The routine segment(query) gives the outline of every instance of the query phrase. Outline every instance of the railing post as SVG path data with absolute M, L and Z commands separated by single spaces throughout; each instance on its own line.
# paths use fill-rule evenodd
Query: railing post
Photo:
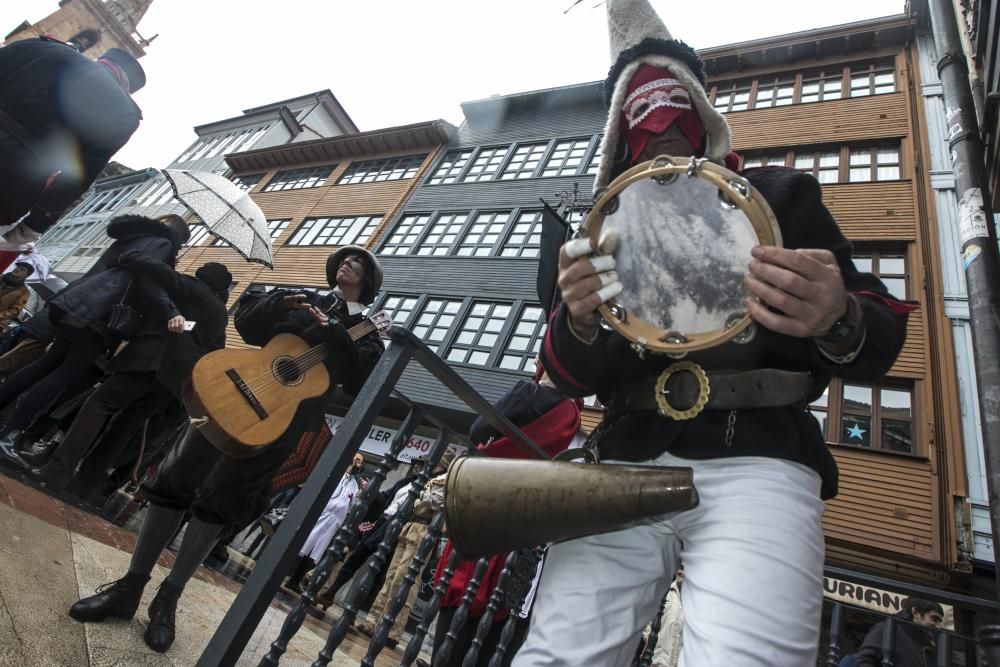
M 471 645 L 463 658 L 462 667 L 475 667 L 484 641 L 490 630 L 493 623 L 495 613 L 499 606 L 509 580 L 512 566 L 517 556 L 517 552 L 510 552 L 505 560 L 503 568 L 491 595 L 487 606 L 477 625 L 476 632 Z M 509 613 L 515 614 L 516 610 Z
M 894 667 L 895 641 L 896 620 L 892 617 L 886 618 L 881 648 L 882 656 L 882 663 L 881 667 Z
M 826 661 L 827 667 L 838 667 L 841 656 L 839 644 L 840 640 L 840 636 L 843 630 L 843 618 L 844 610 L 843 606 L 836 602 L 832 604 L 828 647 Z
M 307 480 L 247 581 L 243 586 L 198 660 L 197 667 L 230 667 L 236 663 L 269 606 L 284 576 L 347 468 L 353 455 L 359 448 L 411 357 L 413 350 L 410 345 L 391 345 L 382 356 L 349 410 L 341 427 L 321 456 L 313 472 Z
M 356 617 L 360 605 L 371 590 L 380 572 L 388 565 L 403 527 L 410 517 L 419 494 L 430 478 L 431 471 L 446 450 L 453 438 L 452 431 L 443 428 L 429 453 L 427 463 L 411 484 L 406 498 L 386 527 L 385 534 L 374 554 L 369 558 L 364 567 L 355 577 L 347 596 L 341 616 L 334 624 L 329 633 L 325 645 L 311 667 L 325 667 L 332 660 L 334 651 L 343 641 L 352 622 Z
M 938 635 L 936 667 L 951 667 L 952 663 L 951 656 L 951 636 L 947 631 L 941 630 Z
M 662 624 L 662 620 L 669 592 L 669 588 L 662 600 L 657 612 L 654 616 L 650 624 L 650 632 L 645 646 L 639 659 L 639 667 L 651 667 L 653 656 L 659 638 L 659 634 Z
M 448 665 L 452 651 L 458 639 L 459 632 L 466 623 L 471 605 L 475 597 L 490 562 L 490 558 L 480 558 L 477 562 L 474 572 L 468 583 L 460 604 L 453 617 L 445 638 L 433 661 L 433 667 L 444 667 Z
M 371 641 L 367 652 L 361 663 L 362 667 L 374 667 L 375 659 L 387 643 L 389 633 L 397 619 L 398 614 L 405 608 L 407 598 L 429 556 L 433 551 L 444 524 L 445 515 L 443 511 L 439 511 L 431 521 L 426 532 L 422 538 L 414 556 L 407 568 L 402 585 L 395 591 Z
M 260 662 L 260 667 L 275 667 L 287 648 L 288 643 L 300 628 L 305 619 L 307 610 L 313 603 L 317 594 L 326 581 L 334 565 L 342 559 L 344 548 L 355 542 L 356 527 L 374 499 L 393 464 L 398 463 L 398 456 L 421 421 L 423 413 L 419 408 L 410 411 L 400 428 L 392 444 L 389 454 L 379 463 L 371 482 L 351 508 L 348 516 L 339 528 L 307 582 L 306 587 L 284 621 L 278 636 L 272 643 L 269 652 Z
M 407 645 L 401 663 L 401 667 L 409 667 L 416 659 L 431 624 L 438 612 L 441 600 L 450 583 L 460 559 L 458 552 L 453 550 L 450 555 L 430 601 L 424 608 L 420 621 L 410 641 Z
M 977 641 L 981 663 L 981 667 L 1000 667 L 1000 625 L 984 625 L 979 630 L 977 634 Z

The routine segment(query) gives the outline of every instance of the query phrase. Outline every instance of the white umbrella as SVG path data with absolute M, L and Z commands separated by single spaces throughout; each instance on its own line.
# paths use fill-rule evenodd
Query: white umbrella
M 177 198 L 195 214 L 206 226 L 211 234 L 227 242 L 248 261 L 260 263 L 273 268 L 271 240 L 264 214 L 248 194 L 223 176 L 209 172 L 167 169 L 162 171 L 170 182 Z

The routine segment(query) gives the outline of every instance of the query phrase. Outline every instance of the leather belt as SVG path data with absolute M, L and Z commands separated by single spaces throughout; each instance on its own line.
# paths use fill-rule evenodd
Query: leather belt
M 691 419 L 705 409 L 726 410 L 782 407 L 799 404 L 805 404 L 815 384 L 810 373 L 768 369 L 734 372 L 706 371 L 694 362 L 682 361 L 670 366 L 657 376 L 650 376 L 626 383 L 616 388 L 606 406 L 609 413 L 636 410 L 657 410 L 661 415 L 677 420 Z

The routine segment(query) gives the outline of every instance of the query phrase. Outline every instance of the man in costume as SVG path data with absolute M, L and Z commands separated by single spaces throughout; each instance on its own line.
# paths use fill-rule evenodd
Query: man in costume
M 46 37 L 18 41 L 0 48 L 0 226 L 12 225 L 27 214 L 23 221 L 4 235 L 11 244 L 33 241 L 53 225 L 65 209 L 80 197 L 97 177 L 113 155 L 124 145 L 139 126 L 142 114 L 130 96 L 145 85 L 145 75 L 138 61 L 123 49 L 112 48 L 95 61 L 81 54 L 71 45 Z
M 266 508 L 271 478 L 287 457 L 294 451 L 303 433 L 320 428 L 324 420 L 324 397 L 303 401 L 286 433 L 254 457 L 235 459 L 224 456 L 195 428 L 191 426 L 166 455 L 154 480 L 142 487 L 150 504 L 126 575 L 73 605 L 69 612 L 76 620 L 98 622 L 110 617 L 132 619 L 156 561 L 181 524 L 187 509 L 192 515 L 173 566 L 149 607 L 150 622 L 143 637 L 152 650 L 163 652 L 173 643 L 176 605 L 186 583 L 211 550 L 225 527 L 235 524 L 244 525 Z M 314 292 L 279 290 L 243 301 L 235 316 L 236 328 L 247 343 L 263 346 L 278 333 L 296 333 L 313 345 L 326 343 L 330 351 L 325 363 L 331 377 L 329 394 L 340 384 L 350 394 L 358 393 L 385 348 L 375 331 L 353 340 L 346 329 L 362 322 L 364 305 L 371 304 L 381 284 L 382 271 L 375 257 L 362 247 L 346 246 L 327 258 L 326 277 L 333 291 L 324 297 Z
M 351 466 L 345 473 L 299 552 L 299 559 L 287 581 L 287 587 L 295 593 L 301 593 L 301 583 L 306 574 L 316 566 L 330 544 L 336 532 L 346 518 L 353 502 L 359 492 L 359 475 L 363 469 L 365 459 L 361 453 L 355 453 Z
M 683 651 L 679 665 L 738 665 L 742 667 L 815 664 L 820 624 L 824 546 L 821 519 L 825 500 L 837 492 L 837 469 L 817 423 L 804 406 L 820 395 L 833 375 L 850 382 L 875 382 L 889 369 L 904 342 L 907 304 L 894 300 L 876 276 L 858 272 L 851 260 L 851 248 L 821 200 L 821 188 L 813 176 L 783 168 L 761 168 L 742 174 L 771 204 L 786 247 L 755 247 L 746 280 L 757 336 L 742 344 L 732 342 L 684 357 L 705 369 L 710 384 L 725 371 L 739 395 L 739 405 L 718 406 L 719 392 L 712 390 L 707 407 L 692 419 L 676 421 L 657 412 L 656 378 L 676 361 L 666 356 L 637 354 L 622 335 L 600 329 L 598 306 L 621 291 L 612 256 L 589 257 L 589 239 L 572 240 L 561 248 L 558 280 L 563 303 L 553 315 L 541 352 L 546 369 L 557 386 L 570 396 L 596 395 L 608 409 L 589 441 L 603 460 L 692 468 L 700 500 L 695 508 L 636 523 L 611 533 L 557 543 L 549 549 L 537 594 L 528 637 L 514 665 L 621 665 L 629 662 L 644 625 L 654 614 L 681 559 L 685 565 Z M 609 111 L 595 190 L 629 167 L 659 155 L 702 156 L 734 169 L 739 161 L 731 154 L 729 125 L 707 100 L 701 63 L 691 48 L 673 38 L 646 0 L 609 0 L 607 7 L 613 64 L 605 88 Z M 699 394 L 692 372 L 675 372 L 666 384 L 675 409 L 688 409 Z

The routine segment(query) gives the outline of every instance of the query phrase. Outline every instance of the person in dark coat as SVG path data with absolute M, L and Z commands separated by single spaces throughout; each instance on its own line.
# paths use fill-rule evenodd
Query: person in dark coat
M 121 449 L 149 417 L 165 410 L 169 402 L 181 400 L 181 386 L 189 377 L 197 361 L 207 352 L 224 348 L 228 315 L 225 307 L 232 276 L 224 265 L 212 261 L 199 268 L 194 277 L 178 273 L 167 264 L 132 250 L 119 258 L 119 265 L 133 277 L 140 298 L 154 285 L 164 289 L 170 299 L 159 312 L 146 313 L 142 328 L 113 359 L 110 366 L 111 374 L 87 400 L 61 442 L 50 447 L 21 455 L 51 488 L 62 489 L 68 485 L 80 461 L 86 456 L 109 464 L 118 458 Z M 94 492 L 103 489 L 104 475 L 86 480 L 85 488 Z M 95 474 L 107 466 L 87 466 Z M 185 332 L 185 321 L 195 324 L 190 332 Z
M 0 409 L 16 399 L 18 403 L 0 433 L 2 439 L 27 427 L 37 416 L 50 407 L 66 387 L 84 375 L 97 357 L 118 345 L 121 341 L 106 327 L 113 305 L 124 301 L 140 312 L 158 313 L 171 302 L 166 290 L 158 284 L 149 282 L 141 294 L 138 289 L 130 289 L 132 279 L 126 270 L 118 266 L 119 257 L 132 250 L 173 267 L 179 247 L 189 238 L 189 227 L 179 216 L 171 215 L 158 220 L 137 216 L 121 216 L 108 223 L 107 234 L 116 241 L 105 251 L 91 270 L 58 293 L 48 304 L 51 319 L 56 325 L 55 341 L 38 360 L 15 373 L 0 388 Z M 10 453 L 17 448 L 0 444 L 4 452 Z
M 95 62 L 64 43 L 46 37 L 18 41 L 0 48 L 0 226 L 12 225 L 27 214 L 23 221 L 4 235 L 12 244 L 34 241 L 55 223 L 64 210 L 83 194 L 118 150 L 124 145 L 139 126 L 142 114 L 129 95 L 144 86 L 145 75 L 137 60 L 122 49 L 111 49 Z
M 604 534 L 556 543 L 549 548 L 535 599 L 529 634 L 513 665 L 628 665 L 646 622 L 653 617 L 681 560 L 685 564 L 683 658 L 691 665 L 815 665 L 820 626 L 824 553 L 822 524 L 823 500 L 837 493 L 837 468 L 817 421 L 806 408 L 836 376 L 848 382 L 877 382 L 891 367 L 905 340 L 908 304 L 895 300 L 876 276 L 858 271 L 851 260 L 851 247 L 822 201 L 821 186 L 813 176 L 787 168 L 763 168 L 744 171 L 743 177 L 768 201 L 780 227 L 784 247 L 756 246 L 744 275 L 756 336 L 684 355 L 682 367 L 675 358 L 638 349 L 617 332 L 601 329 L 598 307 L 622 291 L 612 255 L 590 255 L 590 239 L 571 240 L 561 248 L 558 281 L 563 302 L 553 315 L 540 353 L 554 383 L 569 396 L 597 395 L 607 411 L 587 443 L 604 460 L 690 468 L 699 498 L 697 506 Z M 703 66 L 692 48 L 672 38 L 647 0 L 608 0 L 607 9 L 614 63 L 604 88 L 610 108 L 595 189 L 606 187 L 617 174 L 660 155 L 697 156 L 738 168 L 739 157 L 731 153 L 729 124 L 707 99 Z
M 165 456 L 154 479 L 141 487 L 150 504 L 126 576 L 71 606 L 70 613 L 76 620 L 97 622 L 110 617 L 132 618 L 154 565 L 182 522 L 186 511 L 192 514 L 174 564 L 149 608 L 150 622 L 143 639 L 152 650 L 164 652 L 174 641 L 176 605 L 184 587 L 228 525 L 244 525 L 267 507 L 271 479 L 287 457 L 294 451 L 304 432 L 318 429 L 324 420 L 324 396 L 302 402 L 286 432 L 264 450 L 249 458 L 229 458 L 208 442 L 198 429 L 191 425 Z M 326 274 L 332 292 L 324 296 L 312 291 L 279 290 L 242 301 L 234 317 L 236 329 L 248 344 L 264 345 L 277 333 L 295 333 L 312 345 L 326 344 L 328 353 L 324 363 L 331 377 L 329 393 L 338 386 L 355 395 L 362 387 L 385 348 L 375 329 L 353 341 L 347 329 L 364 322 L 363 306 L 372 303 L 381 284 L 381 269 L 375 256 L 361 247 L 347 246 L 327 257 Z
M 894 615 L 895 649 L 892 659 L 893 667 L 931 667 L 936 664 L 936 655 L 933 633 L 941 627 L 945 610 L 937 603 L 909 596 L 901 602 L 901 611 Z M 857 667 L 880 667 L 883 663 L 883 653 L 882 649 L 887 622 L 883 621 L 872 627 L 864 638 L 861 650 L 855 655 Z

